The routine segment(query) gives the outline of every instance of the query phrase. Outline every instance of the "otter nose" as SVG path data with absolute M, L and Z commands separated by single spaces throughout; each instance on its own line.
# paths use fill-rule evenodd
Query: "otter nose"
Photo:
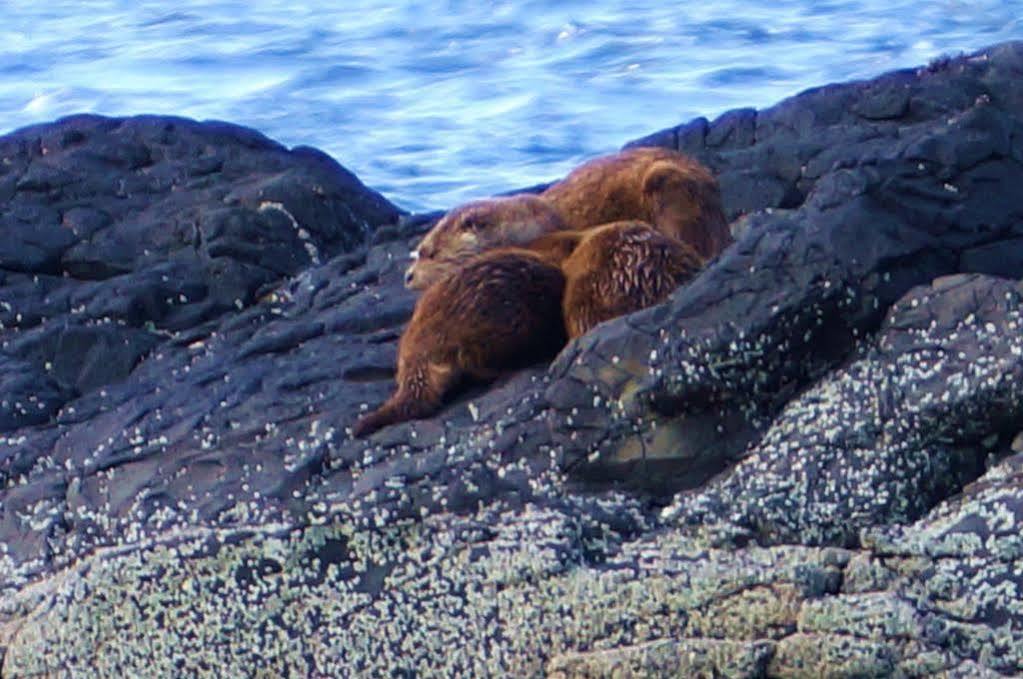
M 411 267 L 406 270 L 404 278 L 404 282 L 406 287 L 410 286 L 413 280 L 414 276 L 414 272 Z

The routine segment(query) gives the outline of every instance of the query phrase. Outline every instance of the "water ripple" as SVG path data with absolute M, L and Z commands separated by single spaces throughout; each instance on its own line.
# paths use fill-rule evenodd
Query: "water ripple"
M 230 120 L 251 125 L 287 144 L 310 144 L 327 150 L 371 185 L 408 209 L 436 208 L 556 177 L 585 158 L 615 149 L 628 139 L 702 115 L 712 117 L 735 106 L 765 106 L 805 88 L 924 63 L 942 54 L 972 50 L 997 41 L 1023 37 L 1023 1 L 804 0 L 671 4 L 655 1 L 452 0 L 385 1 L 179 0 L 171 9 L 161 0 L 109 0 L 88 4 L 70 0 L 6 0 L 0 14 L 0 108 L 7 130 L 82 110 L 116 114 L 159 112 Z

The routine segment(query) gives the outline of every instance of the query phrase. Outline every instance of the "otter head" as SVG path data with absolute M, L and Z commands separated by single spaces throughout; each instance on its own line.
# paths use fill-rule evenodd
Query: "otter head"
M 476 255 L 495 248 L 520 245 L 530 242 L 542 235 L 565 228 L 564 222 L 549 203 L 536 195 L 517 195 L 470 202 L 449 212 L 424 236 L 416 250 L 411 253 L 412 261 L 405 274 L 406 288 L 421 290 L 460 267 Z

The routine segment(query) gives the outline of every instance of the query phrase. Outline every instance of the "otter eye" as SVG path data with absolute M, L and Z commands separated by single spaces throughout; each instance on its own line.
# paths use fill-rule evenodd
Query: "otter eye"
M 411 250 L 409 254 L 410 259 L 414 261 L 418 259 L 419 257 L 419 250 Z
M 478 231 L 482 229 L 485 225 L 477 218 L 469 218 L 463 221 L 463 229 L 470 231 Z

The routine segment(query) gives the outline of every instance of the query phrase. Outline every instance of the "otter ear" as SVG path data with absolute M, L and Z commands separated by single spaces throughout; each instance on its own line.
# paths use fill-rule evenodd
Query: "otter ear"
M 696 200 L 694 192 L 692 178 L 674 164 L 666 161 L 659 161 L 652 164 L 642 180 L 642 190 L 647 197 L 653 200 L 661 200 L 665 194 L 670 194 L 677 199 L 692 201 Z

